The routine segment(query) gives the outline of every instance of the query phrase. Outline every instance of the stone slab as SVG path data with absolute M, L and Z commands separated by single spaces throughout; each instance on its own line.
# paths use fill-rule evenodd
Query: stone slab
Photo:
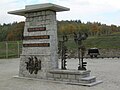
M 61 78 L 66 79 L 68 79 L 68 75 L 66 74 L 61 74 Z
M 45 3 L 43 4 L 29 5 L 25 6 L 25 9 L 24 9 L 13 11 L 8 12 L 9 14 L 13 14 L 18 15 L 25 16 L 25 13 L 34 12 L 42 11 L 49 10 L 57 12 L 64 11 L 69 11 L 70 9 L 62 6 L 50 3 Z
M 81 78 L 81 80 L 87 81 L 97 77 L 93 76 L 90 76 L 90 77 Z
M 94 76 L 90 76 L 88 77 L 87 77 L 79 79 L 79 83 L 90 84 L 91 83 L 96 82 L 96 77 Z
M 71 74 L 76 75 L 74 74 L 78 75 L 85 74 L 92 72 L 90 70 L 84 71 L 76 70 L 72 69 L 68 70 L 64 70 L 56 69 L 57 70 L 52 70 L 48 71 L 51 73 L 60 74 Z
M 90 87 L 101 83 L 104 82 L 100 80 L 93 83 L 87 84 L 80 83 L 70 82 L 66 80 L 65 82 L 65 80 L 61 81 L 56 81 L 52 79 L 44 80 L 46 79 L 41 79 L 31 78 L 25 77 L 13 76 L 14 78 L 23 79 L 30 80 L 34 80 L 43 81 L 44 83 L 44 81 L 53 83 L 66 84 L 72 85 L 85 86 L 86 86 Z
M 92 83 L 86 84 L 80 83 L 76 83 L 70 82 L 66 84 L 74 85 L 85 86 L 86 86 L 90 87 L 101 83 L 104 82 L 100 80 Z
M 53 74 L 53 77 L 56 78 L 60 78 L 61 77 L 60 74 Z
M 71 81 L 71 79 L 75 80 L 75 75 L 68 74 L 68 79 L 70 79 Z

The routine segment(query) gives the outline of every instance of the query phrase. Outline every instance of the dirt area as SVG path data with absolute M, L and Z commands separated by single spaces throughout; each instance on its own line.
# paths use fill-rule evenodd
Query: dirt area
M 19 65 L 19 58 L 15 59 L 0 59 L 0 90 L 120 90 L 120 59 L 85 59 L 86 62 L 87 60 L 87 69 L 91 70 L 91 74 L 92 76 L 96 76 L 98 80 L 103 80 L 103 83 L 97 85 L 92 87 L 79 86 L 75 85 L 62 84 L 58 83 L 54 83 L 49 81 L 43 80 L 29 80 L 23 79 L 13 78 L 13 76 L 18 75 Z M 77 69 L 78 64 L 78 60 L 76 59 L 69 59 L 67 63 L 68 63 L 68 69 Z

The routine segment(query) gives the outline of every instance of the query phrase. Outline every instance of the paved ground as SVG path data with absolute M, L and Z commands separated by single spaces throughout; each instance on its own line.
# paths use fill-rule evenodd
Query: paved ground
M 56 83 L 50 82 L 43 80 L 29 80 L 14 78 L 12 77 L 18 74 L 19 64 L 19 59 L 1 59 L 0 62 L 0 90 L 120 90 L 120 59 L 86 59 L 84 60 L 88 62 L 87 68 L 88 68 L 92 71 L 91 74 L 98 77 L 96 78 L 104 81 L 103 82 L 103 83 L 97 85 L 92 87 L 79 86 L 75 85 L 69 85 Z M 78 60 L 74 59 L 70 59 L 69 61 L 68 59 L 68 67 L 69 69 L 73 68 L 77 68 L 77 66 Z

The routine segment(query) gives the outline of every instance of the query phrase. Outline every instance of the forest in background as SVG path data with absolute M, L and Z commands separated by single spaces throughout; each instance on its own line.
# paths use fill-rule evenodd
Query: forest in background
M 96 22 L 91 23 L 93 22 L 82 23 L 80 20 L 72 20 L 70 21 L 58 21 L 58 33 L 59 35 L 66 34 L 73 34 L 73 32 L 77 32 L 86 33 L 90 36 L 99 36 L 106 35 L 110 35 L 117 32 L 120 32 L 120 26 L 112 25 L 100 24 L 102 23 Z
M 112 25 L 100 24 L 102 23 L 96 22 L 91 22 L 83 23 L 79 20 L 73 20 L 69 21 L 57 21 L 58 25 L 58 41 L 62 39 L 61 37 L 65 34 L 68 36 L 68 42 L 65 43 L 67 47 L 71 57 L 75 57 L 76 53 L 77 46 L 76 45 L 74 41 L 74 38 L 73 33 L 76 32 L 86 33 L 88 34 L 88 38 L 84 41 L 83 40 L 83 44 L 86 46 L 86 50 L 90 48 L 91 48 L 95 47 L 100 49 L 100 52 L 101 56 L 107 57 L 111 56 L 110 57 L 120 56 L 120 26 Z M 22 41 L 24 26 L 25 22 L 15 22 L 13 23 L 0 25 L 0 58 L 14 57 L 18 57 L 22 50 Z
M 76 46 L 74 42 L 73 32 L 74 34 L 74 32 L 79 33 L 77 32 L 86 33 L 88 34 L 88 38 L 82 43 L 88 48 L 96 47 L 97 48 L 103 48 L 105 49 L 110 48 L 108 49 L 116 48 L 120 49 L 120 26 L 113 25 L 109 25 L 98 23 L 100 22 L 96 22 L 90 23 L 92 22 L 83 23 L 79 20 L 73 20 L 69 21 L 68 20 L 64 21 L 57 21 L 58 27 L 58 41 L 62 39 L 61 37 L 64 35 L 67 35 L 69 40 L 66 44 L 67 44 L 67 45 L 70 50 L 74 50 Z M 23 36 L 24 26 L 25 22 L 15 22 L 13 23 L 0 25 L 0 42 L 9 41 L 21 41 Z
M 65 35 L 63 34 L 69 35 L 73 35 L 73 32 L 77 32 L 86 33 L 90 36 L 88 37 L 93 36 L 97 36 L 110 35 L 115 34 L 119 32 L 120 32 L 120 26 L 112 25 L 110 25 L 102 24 L 98 22 L 95 22 L 91 23 L 93 22 L 82 23 L 81 20 L 73 20 L 69 21 L 67 20 L 65 21 L 57 21 L 58 25 L 58 36 Z M 0 42 L 5 41 L 11 41 L 22 40 L 22 35 L 24 28 L 24 23 L 26 22 L 13 22 L 15 23 L 5 24 L 1 25 L 0 23 Z
M 24 28 L 24 22 L 17 22 L 19 23 L 15 22 L 13 23 L 0 25 L 0 42 L 7 41 L 15 41 L 22 40 L 22 36 Z

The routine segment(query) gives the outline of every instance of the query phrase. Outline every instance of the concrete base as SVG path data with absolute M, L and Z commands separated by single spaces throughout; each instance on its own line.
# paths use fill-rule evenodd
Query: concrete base
M 42 79 L 30 78 L 25 77 L 13 76 L 14 78 L 23 79 L 30 80 L 34 80 L 43 81 L 44 83 L 44 81 L 53 83 L 66 84 L 72 85 L 85 86 L 91 87 L 92 86 L 102 83 L 102 81 L 97 81 L 93 83 L 87 84 L 79 83 L 67 82 L 60 81 L 48 80 Z
M 92 71 L 88 70 L 84 71 L 85 70 L 53 70 L 49 71 L 49 73 L 47 77 L 49 80 L 62 81 L 67 83 L 68 84 L 82 85 L 85 86 L 92 86 L 100 83 L 103 81 L 96 81 L 96 77 L 94 76 L 90 76 L 90 72 Z
M 73 70 L 53 70 L 49 71 L 49 72 L 47 76 L 47 79 L 40 79 L 34 78 L 24 77 L 14 76 L 15 78 L 26 79 L 33 80 L 48 81 L 46 82 L 50 81 L 49 82 L 57 83 L 61 83 L 74 85 L 87 86 L 91 87 L 92 86 L 102 83 L 102 81 L 96 81 L 96 77 L 94 76 L 90 76 L 90 70 L 86 71 L 81 71 L 75 70 L 77 71 Z
M 104 81 L 100 80 L 98 81 L 96 81 L 92 83 L 87 84 L 79 83 L 66 83 L 68 84 L 75 85 L 86 86 L 90 87 L 101 83 Z

